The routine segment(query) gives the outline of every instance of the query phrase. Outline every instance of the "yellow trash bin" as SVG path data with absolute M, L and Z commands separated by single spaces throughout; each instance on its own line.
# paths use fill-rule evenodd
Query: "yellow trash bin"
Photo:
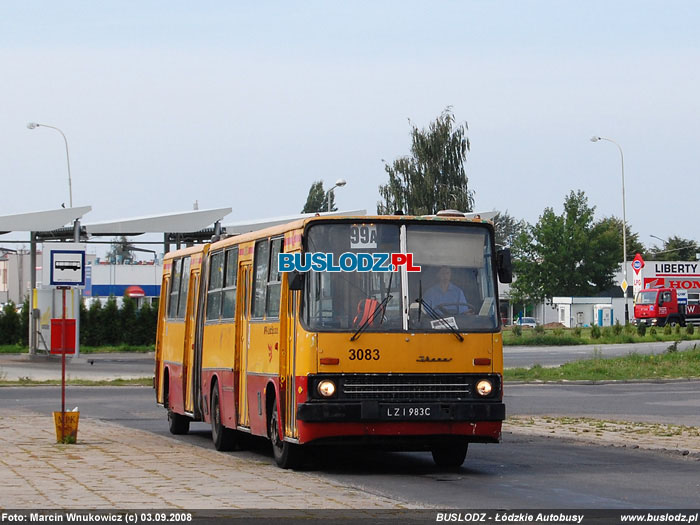
M 76 443 L 77 439 L 79 416 L 79 411 L 62 413 L 64 412 L 60 412 L 53 412 L 54 418 L 57 441 L 59 443 Z M 65 419 L 61 416 L 65 415 Z

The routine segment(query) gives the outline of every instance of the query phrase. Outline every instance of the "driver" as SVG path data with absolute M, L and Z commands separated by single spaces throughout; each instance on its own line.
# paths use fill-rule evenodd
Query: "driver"
M 422 299 L 432 308 L 443 314 L 465 314 L 470 309 L 463 292 L 460 288 L 451 283 L 451 269 L 446 266 L 441 266 L 438 272 L 438 282 L 427 290 Z

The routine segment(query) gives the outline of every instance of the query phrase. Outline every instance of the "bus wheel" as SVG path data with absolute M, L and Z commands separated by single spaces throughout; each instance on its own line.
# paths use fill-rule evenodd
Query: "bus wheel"
M 294 469 L 299 467 L 303 459 L 303 451 L 301 446 L 283 440 L 279 434 L 279 420 L 276 400 L 273 398 L 272 407 L 272 413 L 269 419 L 269 426 L 268 433 L 271 441 L 274 458 L 278 466 L 284 469 Z
M 176 435 L 181 435 L 189 433 L 190 418 L 172 411 L 169 397 L 170 395 L 169 390 L 166 395 L 166 404 L 168 419 L 170 433 Z
M 459 467 L 464 463 L 468 449 L 468 443 L 454 443 L 452 444 L 444 444 L 433 447 L 431 451 L 433 459 L 436 465 L 442 467 Z
M 235 430 L 226 427 L 222 424 L 218 387 L 215 383 L 211 398 L 211 415 L 212 437 L 215 448 L 219 451 L 229 451 L 234 449 L 236 444 L 235 434 Z

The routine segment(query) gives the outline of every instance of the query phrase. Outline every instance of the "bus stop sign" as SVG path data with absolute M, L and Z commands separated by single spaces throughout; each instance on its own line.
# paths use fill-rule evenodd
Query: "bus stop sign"
M 50 286 L 84 286 L 86 273 L 85 262 L 85 250 L 51 250 L 50 255 Z

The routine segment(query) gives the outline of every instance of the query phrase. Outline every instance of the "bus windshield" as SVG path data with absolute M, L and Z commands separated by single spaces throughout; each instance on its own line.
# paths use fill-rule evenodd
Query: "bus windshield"
M 420 272 L 393 271 L 311 271 L 307 273 L 302 315 L 310 330 L 353 331 L 361 327 L 368 331 L 413 331 L 422 332 L 445 331 L 496 331 L 498 324 L 492 245 L 490 230 L 483 225 L 470 223 L 437 223 L 425 221 L 403 225 L 392 223 L 356 224 L 349 223 L 313 224 L 307 230 L 306 251 L 312 253 L 332 253 L 336 263 L 342 254 L 413 253 L 413 265 L 422 267 Z

